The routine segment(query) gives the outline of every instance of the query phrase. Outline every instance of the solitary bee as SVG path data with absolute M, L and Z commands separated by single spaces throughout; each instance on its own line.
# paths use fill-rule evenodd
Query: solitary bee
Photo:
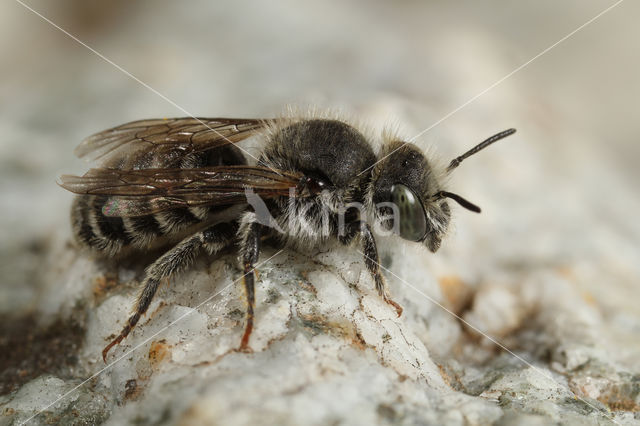
M 96 253 L 112 256 L 131 250 L 144 250 L 169 245 L 173 246 L 147 268 L 135 309 L 120 334 L 105 347 L 102 353 L 105 362 L 109 350 L 125 338 L 147 310 L 162 279 L 187 268 L 203 249 L 211 255 L 234 243 L 238 243 L 247 303 L 246 322 L 239 349 L 247 352 L 254 321 L 254 270 L 263 237 L 275 237 L 286 246 L 313 247 L 335 238 L 346 246 L 359 241 L 367 270 L 372 276 L 379 295 L 401 315 L 402 308 L 390 298 L 379 264 L 372 226 L 391 231 L 404 239 L 423 244 L 431 251 L 436 253 L 447 230 L 451 216 L 448 198 L 477 213 L 480 209 L 460 196 L 442 189 L 440 177 L 452 171 L 466 158 L 516 131 L 511 129 L 498 133 L 452 161 L 446 169 L 439 171 L 415 145 L 388 137 L 377 156 L 371 144 L 360 131 L 343 121 L 328 119 L 277 119 L 175 118 L 135 121 L 90 136 L 76 148 L 76 155 L 97 161 L 99 166 L 80 176 L 62 175 L 59 183 L 64 188 L 79 195 L 74 199 L 71 217 L 75 240 Z M 255 165 L 250 165 L 237 143 L 255 134 L 263 136 L 265 145 Z

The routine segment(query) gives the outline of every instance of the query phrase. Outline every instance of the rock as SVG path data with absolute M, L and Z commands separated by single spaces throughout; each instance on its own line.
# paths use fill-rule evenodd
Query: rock
M 65 282 L 68 289 L 88 288 L 73 301 L 59 298 L 46 302 L 59 304 L 60 313 L 82 301 L 84 345 L 68 355 L 78 359 L 74 371 L 63 377 L 39 376 L 1 399 L 5 419 L 20 423 L 34 415 L 37 422 L 64 421 L 74 414 L 78 420 L 99 419 L 109 423 L 246 424 L 324 424 L 336 421 L 375 423 L 414 423 L 419 422 L 484 424 L 499 421 L 553 421 L 570 423 L 610 421 L 608 405 L 629 410 L 636 406 L 634 385 L 626 389 L 611 381 L 621 371 L 601 368 L 586 376 L 579 368 L 596 366 L 595 351 L 565 340 L 561 348 L 551 339 L 547 344 L 555 359 L 550 368 L 541 361 L 521 353 L 535 364 L 526 365 L 496 347 L 483 344 L 482 365 L 473 361 L 478 355 L 463 355 L 479 348 L 476 336 L 457 324 L 458 333 L 441 334 L 424 327 L 457 320 L 449 315 L 437 321 L 444 311 L 425 303 L 412 288 L 403 285 L 404 278 L 389 277 L 395 298 L 406 310 L 401 318 L 378 297 L 356 251 L 336 245 L 319 252 L 304 254 L 267 247 L 261 259 L 274 258 L 258 268 L 256 328 L 251 340 L 252 354 L 236 352 L 244 321 L 243 292 L 234 254 L 199 259 L 195 267 L 163 286 L 146 316 L 126 340 L 110 354 L 108 366 L 103 365 L 100 354 L 109 337 L 119 331 L 137 295 L 136 271 L 120 270 L 119 276 L 132 278 L 105 286 L 104 276 L 115 276 L 112 265 L 95 263 L 80 256 L 52 282 Z M 511 304 L 497 303 L 505 290 L 479 288 L 472 306 L 496 306 L 492 311 L 510 309 L 517 313 L 524 304 L 521 294 L 507 292 Z M 505 314 L 498 313 L 495 327 L 482 318 L 482 311 L 472 307 L 464 319 L 477 321 L 477 328 L 501 338 L 525 326 L 496 328 L 505 321 Z M 435 349 L 442 343 L 469 360 L 464 364 Z M 404 262 L 419 262 L 426 254 L 423 250 L 405 250 Z M 439 288 L 436 276 L 423 276 L 428 284 L 415 288 L 421 292 Z M 403 244 L 389 242 L 387 246 L 392 253 Z M 75 250 L 58 246 L 54 253 Z M 390 269 L 399 267 L 391 257 Z M 93 376 L 87 383 L 81 383 L 81 378 Z

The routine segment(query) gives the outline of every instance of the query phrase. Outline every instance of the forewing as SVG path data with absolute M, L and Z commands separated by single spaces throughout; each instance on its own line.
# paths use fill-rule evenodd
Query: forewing
M 263 198 L 270 198 L 289 195 L 290 188 L 295 188 L 299 183 L 302 175 L 275 171 L 269 168 L 254 166 L 223 166 L 192 169 L 146 169 L 140 170 L 92 169 L 82 176 L 62 175 L 58 183 L 66 189 L 77 194 L 109 196 L 102 213 L 108 216 L 140 216 L 180 207 L 186 207 L 241 204 L 247 202 L 247 190 Z
M 188 118 L 153 119 L 130 122 L 95 134 L 84 140 L 74 151 L 78 157 L 97 162 L 99 166 L 124 170 L 139 168 L 163 167 L 169 164 L 177 164 L 178 160 L 192 153 L 201 152 L 246 139 L 267 126 L 269 121 L 253 119 L 213 118 Z M 153 166 L 140 167 L 141 164 Z

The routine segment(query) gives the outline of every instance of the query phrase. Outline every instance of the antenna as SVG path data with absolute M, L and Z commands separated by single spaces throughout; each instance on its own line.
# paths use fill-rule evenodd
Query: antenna
M 490 137 L 468 151 L 452 160 L 447 169 L 447 173 L 451 172 L 454 169 L 459 166 L 461 162 L 467 158 L 494 143 L 515 133 L 516 129 L 512 128 L 498 133 Z
M 480 207 L 470 202 L 457 194 L 445 191 L 440 191 L 433 196 L 437 199 L 439 198 L 446 197 L 452 199 L 460 205 L 465 208 L 476 213 L 480 213 L 481 211 Z

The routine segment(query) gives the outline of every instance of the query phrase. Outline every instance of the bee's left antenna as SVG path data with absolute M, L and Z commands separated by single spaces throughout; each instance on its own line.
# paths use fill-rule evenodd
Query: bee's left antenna
M 494 143 L 515 133 L 517 129 L 511 128 L 498 133 L 490 137 L 463 154 L 453 159 L 447 168 L 447 172 L 450 172 L 454 169 L 459 166 L 462 161 L 467 158 Z
M 476 213 L 481 213 L 481 208 L 474 204 L 457 194 L 445 191 L 440 191 L 434 195 L 434 199 L 438 199 L 444 197 L 452 199 L 465 208 Z

